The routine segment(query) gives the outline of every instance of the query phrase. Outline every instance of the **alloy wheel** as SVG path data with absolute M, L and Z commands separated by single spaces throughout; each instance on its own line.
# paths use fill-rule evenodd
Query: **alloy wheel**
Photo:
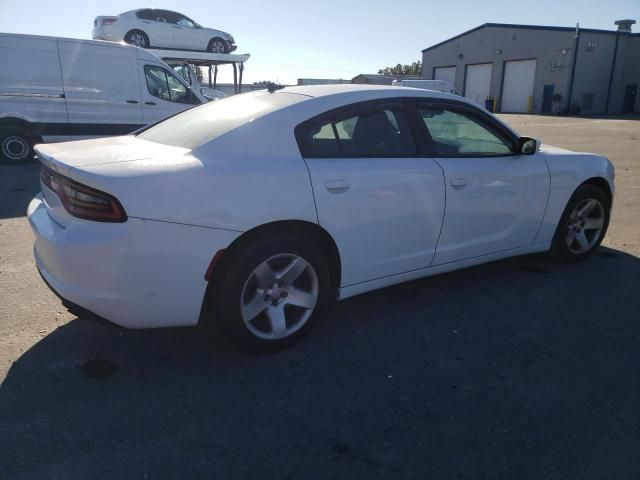
M 219 40 L 217 40 L 212 42 L 211 47 L 211 51 L 214 53 L 225 53 L 225 46 L 223 42 Z
M 605 221 L 605 213 L 603 205 L 597 199 L 589 198 L 579 203 L 574 209 L 569 217 L 567 227 L 567 232 L 565 238 L 566 243 L 570 251 L 575 254 L 582 254 L 588 252 L 599 240 Z
M 146 41 L 143 35 L 139 33 L 136 33 L 129 36 L 129 43 L 132 45 L 143 48 L 146 47 Z
M 304 326 L 312 315 L 318 300 L 319 288 L 318 276 L 312 265 L 300 256 L 293 254 L 279 254 L 269 258 L 256 267 L 245 282 L 242 290 L 240 302 L 241 315 L 246 328 L 256 337 L 266 340 L 281 340 L 293 334 Z

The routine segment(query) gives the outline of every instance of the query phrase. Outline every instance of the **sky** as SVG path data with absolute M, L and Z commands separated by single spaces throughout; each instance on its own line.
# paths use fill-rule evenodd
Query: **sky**
M 245 0 L 238 2 L 222 2 L 198 0 L 165 1 L 161 0 L 145 0 L 153 3 L 140 3 L 129 0 L 0 0 L 0 32 L 20 33 L 90 39 L 94 18 L 99 15 L 112 15 L 136 8 L 153 7 L 179 11 L 202 25 L 232 33 L 238 45 L 237 53 L 250 53 L 251 57 L 246 64 L 244 83 L 266 80 L 295 85 L 298 78 L 338 78 L 349 79 L 360 73 L 376 73 L 378 69 L 400 63 L 405 64 L 420 60 L 422 49 L 487 22 L 566 26 L 575 26 L 577 21 L 584 28 L 615 29 L 613 21 L 624 18 L 640 19 L 640 0 L 527 0 L 523 1 L 511 0 L 404 0 L 400 2 L 389 0 L 327 0 L 308 2 L 297 0 Z M 230 66 L 220 68 L 219 81 L 232 81 L 232 72 Z M 634 32 L 640 32 L 640 26 L 634 25 Z

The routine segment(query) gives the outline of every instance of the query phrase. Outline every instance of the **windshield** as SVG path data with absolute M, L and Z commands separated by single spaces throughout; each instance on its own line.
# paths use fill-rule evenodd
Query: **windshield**
M 190 149 L 194 149 L 248 122 L 279 109 L 299 102 L 309 97 L 296 94 L 258 92 L 246 94 L 237 95 L 200 106 L 181 113 L 140 132 L 137 137 L 158 143 Z

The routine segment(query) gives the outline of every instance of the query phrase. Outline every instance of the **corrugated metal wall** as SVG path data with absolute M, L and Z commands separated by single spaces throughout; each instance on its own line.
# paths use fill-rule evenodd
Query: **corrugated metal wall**
M 463 92 L 466 65 L 488 62 L 493 63 L 491 87 L 491 96 L 497 99 L 499 108 L 503 82 L 504 62 L 513 60 L 537 59 L 531 107 L 534 114 L 541 111 L 544 85 L 554 85 L 554 94 L 561 95 L 561 100 L 552 102 L 552 113 L 556 113 L 567 105 L 575 43 L 574 31 L 565 31 L 487 26 L 423 52 L 423 64 L 422 77 L 432 79 L 435 67 L 456 65 L 456 90 Z M 591 113 L 604 113 L 607 90 L 616 35 L 581 31 L 576 72 L 571 103 L 582 103 L 584 95 L 593 94 L 593 104 Z M 610 113 L 621 112 L 625 82 L 629 83 L 640 74 L 640 37 L 624 35 L 625 52 L 619 50 L 617 63 L 619 72 L 614 78 L 610 104 Z

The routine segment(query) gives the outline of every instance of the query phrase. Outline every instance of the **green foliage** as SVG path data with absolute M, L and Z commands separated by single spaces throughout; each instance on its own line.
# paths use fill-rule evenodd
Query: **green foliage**
M 378 74 L 389 75 L 387 76 L 402 75 L 421 75 L 421 61 L 417 61 L 409 65 L 398 64 L 392 67 L 387 67 L 383 69 L 378 70 Z

